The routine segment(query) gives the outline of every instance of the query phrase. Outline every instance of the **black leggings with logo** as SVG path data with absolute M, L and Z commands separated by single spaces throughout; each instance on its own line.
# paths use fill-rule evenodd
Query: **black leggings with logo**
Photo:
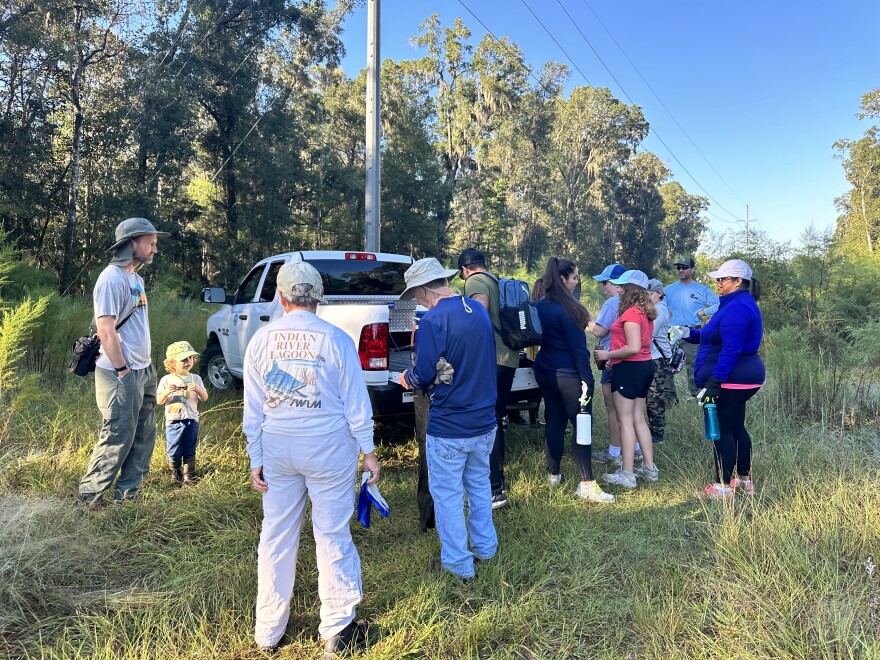
M 572 423 L 573 428 L 571 444 L 572 454 L 579 471 L 580 479 L 584 481 L 592 481 L 591 445 L 580 445 L 576 443 L 576 420 L 579 410 L 579 399 L 581 395 L 582 386 L 579 378 L 560 376 L 554 373 L 535 370 L 535 376 L 544 398 L 545 414 L 545 453 L 549 474 L 560 474 L 560 466 L 564 445 L 565 428 L 568 421 Z M 592 414 L 592 400 L 586 409 Z
M 719 421 L 720 439 L 713 443 L 715 460 L 716 480 L 725 485 L 729 485 L 734 470 L 741 479 L 750 476 L 752 448 L 751 438 L 745 427 L 746 403 L 760 388 L 742 389 L 732 389 L 722 388 L 721 394 L 716 400 Z

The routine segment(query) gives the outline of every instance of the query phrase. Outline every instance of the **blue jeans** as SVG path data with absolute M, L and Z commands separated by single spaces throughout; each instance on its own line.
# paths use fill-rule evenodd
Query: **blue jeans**
M 436 525 L 441 544 L 441 560 L 443 568 L 462 578 L 469 578 L 474 576 L 473 558 L 488 559 L 494 556 L 497 549 L 497 537 L 492 518 L 491 489 L 489 475 L 489 456 L 495 441 L 495 428 L 490 432 L 467 438 L 443 438 L 426 434 L 426 452 L 430 477 L 429 486 L 434 502 Z M 464 512 L 464 492 L 468 494 L 468 514 L 466 523 Z M 468 534 L 472 551 L 468 549 Z
M 192 419 L 171 421 L 166 423 L 166 440 L 167 454 L 170 461 L 190 460 L 195 458 L 196 447 L 198 439 L 199 421 Z

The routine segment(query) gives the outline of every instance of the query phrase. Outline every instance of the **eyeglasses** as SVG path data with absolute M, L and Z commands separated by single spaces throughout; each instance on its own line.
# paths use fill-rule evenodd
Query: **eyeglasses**
M 715 280 L 717 284 L 721 284 L 725 281 L 735 279 L 732 277 L 718 277 L 720 278 L 715 278 Z
M 675 266 L 676 270 L 680 270 L 678 271 L 690 269 L 694 267 L 690 266 L 688 266 L 679 264 Z

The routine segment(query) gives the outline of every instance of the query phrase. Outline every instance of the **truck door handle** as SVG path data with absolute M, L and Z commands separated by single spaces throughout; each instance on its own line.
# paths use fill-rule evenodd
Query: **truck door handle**
M 240 314 L 238 318 L 241 320 L 247 320 L 248 316 L 245 314 Z
M 261 321 L 269 322 L 268 321 L 270 320 L 270 316 L 268 315 L 262 315 L 259 317 Z

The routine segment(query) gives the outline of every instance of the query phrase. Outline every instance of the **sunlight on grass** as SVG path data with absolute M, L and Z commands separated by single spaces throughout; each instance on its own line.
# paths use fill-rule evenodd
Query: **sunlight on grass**
M 696 497 L 711 475 L 711 447 L 703 441 L 698 409 L 687 403 L 670 409 L 668 441 L 655 451 L 661 482 L 629 492 L 611 487 L 619 502 L 603 507 L 574 498 L 577 476 L 572 460 L 564 458 L 562 486 L 552 489 L 546 481 L 541 428 L 510 427 L 508 437 L 509 507 L 494 515 L 501 545 L 497 557 L 478 566 L 478 580 L 468 584 L 424 572 L 425 563 L 440 552 L 436 534 L 419 534 L 415 501 L 416 447 L 406 423 L 379 425 L 384 493 L 393 513 L 369 529 L 351 528 L 363 562 L 365 599 L 358 613 L 372 622 L 372 644 L 364 658 L 690 658 L 877 657 L 880 653 L 870 611 L 876 589 L 863 568 L 866 558 L 880 555 L 880 488 L 876 480 L 880 444 L 876 429 L 801 425 L 775 417 L 762 401 L 769 388 L 749 411 L 756 448 L 754 473 L 759 494 L 718 504 Z M 263 657 L 252 645 L 257 541 L 261 517 L 259 497 L 249 490 L 241 424 L 241 392 L 213 396 L 203 412 L 199 464 L 203 479 L 193 488 L 180 490 L 166 473 L 161 421 L 144 501 L 87 514 L 73 505 L 77 482 L 88 460 L 100 420 L 88 382 L 71 378 L 64 388 L 34 401 L 27 415 L 18 415 L 0 461 L 0 654 L 44 658 Z M 309 521 L 302 542 L 290 623 L 281 657 L 319 659 L 317 577 Z M 605 446 L 604 412 L 597 404 L 595 445 Z

